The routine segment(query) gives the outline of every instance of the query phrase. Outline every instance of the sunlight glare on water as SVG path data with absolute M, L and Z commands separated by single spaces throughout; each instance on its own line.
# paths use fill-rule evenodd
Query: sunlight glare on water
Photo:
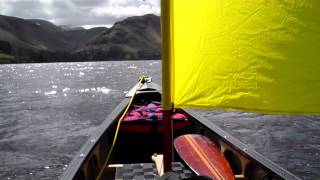
M 68 63 L 31 64 L 3 65 L 0 66 L 0 156 L 0 179 L 56 179 L 66 168 L 68 164 L 87 139 L 105 118 L 121 100 L 124 96 L 124 92 L 137 82 L 140 75 L 144 73 L 155 77 L 154 80 L 160 84 L 160 65 L 150 70 L 149 63 L 159 61 L 145 61 L 131 62 L 123 61 L 122 62 Z
M 0 65 L 0 179 L 57 179 L 68 166 L 72 159 L 105 118 L 124 97 L 125 93 L 136 83 L 141 74 L 152 76 L 154 82 L 161 84 L 161 61 L 121 61 L 119 62 L 99 62 L 65 63 Z M 276 163 L 303 179 L 310 180 L 320 178 L 320 117 L 295 117 L 263 115 L 248 113 L 217 111 L 198 111 L 199 113 Z

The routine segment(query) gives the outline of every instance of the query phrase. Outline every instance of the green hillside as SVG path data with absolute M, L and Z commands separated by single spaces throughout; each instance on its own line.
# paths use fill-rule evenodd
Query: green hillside
M 68 26 L 58 26 L 47 21 L 36 19 L 25 19 L 0 15 L 0 50 L 3 54 L 1 60 L 14 58 L 16 62 L 24 63 L 27 62 L 47 62 L 70 61 L 86 61 L 109 60 L 159 59 L 160 59 L 161 44 L 160 27 L 160 17 L 153 15 L 147 15 L 128 18 L 122 21 L 115 23 L 115 25 L 109 29 L 104 27 L 98 28 L 93 28 L 88 30 L 81 28 L 68 28 Z

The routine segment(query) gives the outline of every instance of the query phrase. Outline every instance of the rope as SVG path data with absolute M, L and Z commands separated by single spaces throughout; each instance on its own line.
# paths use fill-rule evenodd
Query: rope
M 99 180 L 101 177 L 103 173 L 103 172 L 107 165 L 113 150 L 118 134 L 120 126 L 121 123 L 123 119 L 127 113 L 132 103 L 138 89 L 140 89 L 144 82 L 145 78 L 144 76 L 140 76 L 139 78 L 139 82 L 138 82 L 140 86 L 137 87 L 126 108 L 122 115 L 118 121 L 114 137 L 112 145 L 108 153 L 106 160 L 103 165 L 102 168 L 99 173 L 96 179 L 97 180 Z

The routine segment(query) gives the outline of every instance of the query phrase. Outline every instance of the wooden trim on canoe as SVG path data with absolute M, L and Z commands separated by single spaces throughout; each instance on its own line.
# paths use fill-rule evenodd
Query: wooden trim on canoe
M 73 179 L 78 171 L 81 167 L 82 165 L 88 157 L 90 153 L 94 150 L 94 148 L 99 140 L 107 130 L 107 129 L 111 127 L 111 125 L 119 116 L 123 110 L 124 110 L 128 103 L 130 99 L 129 98 L 125 98 L 125 99 L 121 101 L 119 105 L 111 112 L 94 133 L 89 139 L 86 143 L 77 154 L 71 162 L 67 170 L 63 174 L 60 178 L 62 180 L 69 180 Z
M 263 166 L 276 174 L 280 177 L 284 179 L 291 180 L 301 180 L 301 179 L 295 176 L 295 175 L 279 166 L 256 151 L 243 143 L 223 130 L 221 129 L 212 122 L 203 117 L 191 109 L 183 109 L 184 111 L 193 117 L 199 122 L 213 132 L 215 132 L 219 137 L 227 143 L 225 144 L 231 145 L 234 149 L 238 149 L 241 154 L 242 152 L 242 155 L 246 156 L 255 161 L 262 166 Z

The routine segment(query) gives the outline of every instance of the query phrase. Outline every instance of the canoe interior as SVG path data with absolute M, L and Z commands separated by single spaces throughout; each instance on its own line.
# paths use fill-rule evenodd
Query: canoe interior
M 174 131 L 173 136 L 174 138 L 184 134 L 201 134 L 209 138 L 219 149 L 229 163 L 236 178 L 234 179 L 261 180 L 299 179 L 297 177 L 268 160 L 253 150 L 247 147 L 228 134 L 196 114 L 191 110 L 178 109 L 177 111 L 184 113 L 191 122 L 190 126 Z M 80 152 L 60 179 L 88 180 L 95 179 L 102 167 L 106 159 L 107 154 L 111 146 L 115 132 L 117 119 L 119 119 L 129 100 L 125 99 L 107 118 L 106 120 Z M 120 130 L 118 136 L 116 144 L 108 164 L 112 164 L 116 165 L 120 164 L 143 163 L 152 163 L 151 156 L 156 153 L 163 154 L 163 144 L 162 133 L 156 130 L 145 133 L 124 132 Z M 146 89 L 148 90 L 138 91 L 132 104 L 136 104 L 142 101 L 161 101 L 161 94 L 155 89 Z M 102 179 L 114 179 L 116 168 L 112 167 L 107 167 L 103 172 Z M 174 162 L 183 162 L 175 151 Z

